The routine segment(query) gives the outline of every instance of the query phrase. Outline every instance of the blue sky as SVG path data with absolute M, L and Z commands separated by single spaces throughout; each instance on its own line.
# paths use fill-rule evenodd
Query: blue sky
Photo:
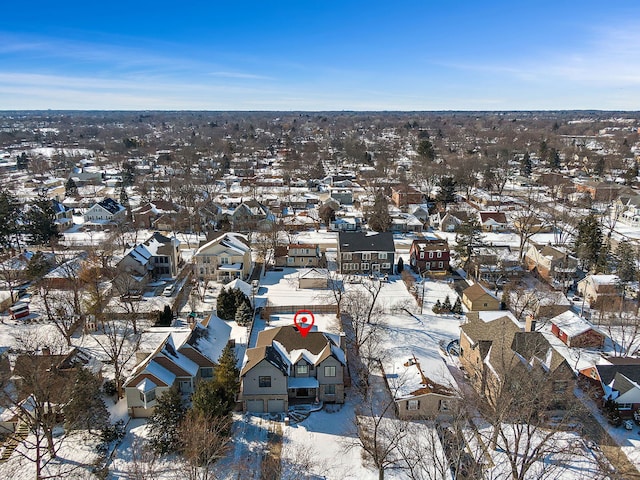
M 640 110 L 640 4 L 637 0 L 595 1 L 397 1 L 244 1 L 240 0 L 175 2 L 137 0 L 101 2 L 38 1 L 5 3 L 0 14 L 0 109 L 219 110 L 466 110 L 595 109 Z

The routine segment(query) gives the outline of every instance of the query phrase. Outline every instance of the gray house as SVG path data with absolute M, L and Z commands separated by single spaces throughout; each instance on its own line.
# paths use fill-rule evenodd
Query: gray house
M 392 232 L 338 232 L 338 260 L 339 272 L 343 274 L 393 274 L 395 257 L 395 246 Z
M 320 401 L 330 403 L 344 403 L 344 376 L 346 364 L 346 355 L 341 343 L 345 337 L 324 332 L 313 331 L 302 337 L 295 326 L 284 326 L 259 332 L 256 347 L 247 350 L 241 372 L 241 399 L 244 411 L 259 413 L 278 413 L 287 411 L 290 403 L 310 403 Z

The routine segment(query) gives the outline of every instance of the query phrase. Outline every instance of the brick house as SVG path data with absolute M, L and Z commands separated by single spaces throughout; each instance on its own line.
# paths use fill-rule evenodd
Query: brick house
M 437 273 L 449 271 L 450 251 L 447 240 L 434 237 L 421 239 L 414 239 L 411 245 L 409 253 L 410 259 L 410 267 L 417 273 L 422 273 L 426 271 Z
M 553 402 L 548 403 L 560 411 L 576 400 L 573 394 L 574 375 L 569 363 L 551 345 L 541 332 L 523 331 L 510 315 L 494 317 L 485 321 L 478 312 L 467 312 L 467 323 L 461 325 L 460 344 L 460 363 L 469 376 L 474 387 L 481 395 L 495 400 L 499 395 L 501 386 L 505 379 L 514 379 L 522 376 L 542 374 L 543 381 L 535 386 L 546 389 Z
M 419 204 L 423 202 L 424 196 L 420 191 L 413 187 L 408 185 L 400 185 L 392 188 L 391 200 L 396 207 L 401 207 L 406 206 L 410 204 Z
M 392 232 L 338 232 L 338 268 L 340 273 L 345 274 L 361 273 L 366 274 L 394 274 L 395 246 Z

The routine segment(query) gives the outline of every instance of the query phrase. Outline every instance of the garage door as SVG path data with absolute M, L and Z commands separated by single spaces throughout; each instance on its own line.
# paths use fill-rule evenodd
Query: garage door
M 271 413 L 277 413 L 284 412 L 285 407 L 284 409 L 285 401 L 283 400 L 268 400 L 268 412 Z
M 264 401 L 261 399 L 257 400 L 247 400 L 246 403 L 246 408 L 248 412 L 261 413 L 265 412 L 264 411 Z

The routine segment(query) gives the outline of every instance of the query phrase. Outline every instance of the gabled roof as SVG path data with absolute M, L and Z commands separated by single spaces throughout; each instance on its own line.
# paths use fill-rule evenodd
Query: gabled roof
M 100 206 L 112 214 L 116 214 L 121 211 L 126 210 L 123 206 L 111 198 L 107 197 L 101 201 L 96 204 Z
M 392 232 L 386 232 L 372 233 L 370 232 L 339 232 L 338 239 L 339 252 L 348 252 L 371 251 L 392 252 L 396 251 Z
M 479 212 L 480 220 L 483 224 L 489 221 L 491 221 L 502 224 L 506 224 L 507 222 L 506 216 L 504 212 L 484 211 L 483 212 Z
M 575 337 L 588 331 L 593 330 L 604 335 L 601 331 L 596 328 L 589 322 L 570 310 L 561 313 L 555 317 L 551 318 L 550 322 L 555 325 L 570 337 Z
M 497 299 L 494 295 L 477 282 L 475 284 L 465 289 L 463 293 L 470 301 L 474 301 L 479 299 L 487 295 L 491 296 L 492 298 Z
M 227 232 L 214 238 L 200 247 L 196 251 L 195 255 L 201 255 L 210 248 L 215 245 L 219 245 L 232 250 L 240 255 L 244 255 L 245 253 L 250 251 L 250 247 L 248 246 L 244 237 L 239 234 Z
M 255 348 L 248 348 L 241 375 L 244 375 L 262 360 L 265 359 L 281 370 L 285 375 L 289 375 L 289 367 L 302 359 L 313 365 L 317 365 L 330 356 L 334 357 L 343 364 L 347 364 L 343 350 L 337 345 L 335 336 L 323 332 L 313 331 L 308 333 L 306 337 L 302 337 L 295 326 L 283 326 L 259 332 Z M 272 355 L 277 355 L 277 359 Z

